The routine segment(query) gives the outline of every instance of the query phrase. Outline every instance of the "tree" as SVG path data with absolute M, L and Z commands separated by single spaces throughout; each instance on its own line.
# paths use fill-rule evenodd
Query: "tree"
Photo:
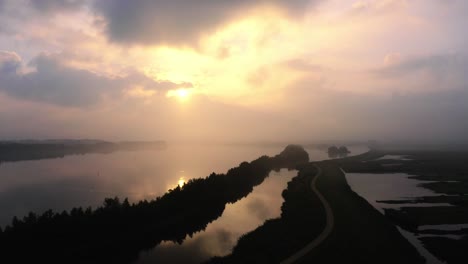
M 350 153 L 350 152 L 346 146 L 341 146 L 338 150 L 340 154 Z

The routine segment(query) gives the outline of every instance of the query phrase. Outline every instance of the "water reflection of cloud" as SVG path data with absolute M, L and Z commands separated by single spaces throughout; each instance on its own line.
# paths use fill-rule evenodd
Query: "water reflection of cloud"
M 166 242 L 150 251 L 141 253 L 138 262 L 139 264 L 166 263 L 199 263 L 207 259 L 209 256 L 206 252 L 202 251 L 199 243 L 193 243 L 180 245 L 170 242 Z M 185 250 L 180 250 L 182 246 Z
M 157 263 L 200 263 L 206 261 L 214 256 L 224 256 L 230 253 L 232 249 L 236 244 L 238 239 L 241 235 L 251 231 L 263 224 L 266 219 L 277 217 L 280 215 L 280 208 L 283 200 L 281 196 L 281 192 L 286 186 L 288 181 L 297 174 L 297 171 L 282 170 L 278 173 L 272 173 L 261 185 L 254 188 L 253 192 L 246 197 L 233 204 L 227 204 L 221 217 L 208 225 L 206 229 L 193 235 L 193 237 L 187 237 L 182 245 L 170 242 L 165 242 L 158 246 L 153 250 L 140 254 L 140 259 L 134 264 Z
M 212 257 L 214 255 L 223 255 L 231 251 L 233 246 L 235 245 L 236 241 L 234 236 L 233 233 L 228 230 L 220 228 L 215 230 L 216 235 L 215 233 L 214 239 L 209 237 L 200 238 L 202 239 L 209 243 L 205 243 L 205 246 L 209 246 L 204 248 L 206 251 L 211 253 Z
M 264 220 L 262 219 L 267 219 L 271 215 L 270 210 L 266 202 L 263 200 L 259 198 L 254 198 L 256 199 L 252 199 L 247 205 L 248 212 L 255 216 L 259 219 Z
M 200 233 L 192 238 L 187 239 L 182 245 L 171 242 L 164 242 L 151 251 L 142 253 L 138 261 L 138 264 L 160 263 L 200 263 L 207 260 L 213 256 L 218 255 L 225 255 L 231 251 L 236 242 L 235 236 L 228 230 L 222 228 L 220 229 L 212 230 L 212 234 Z

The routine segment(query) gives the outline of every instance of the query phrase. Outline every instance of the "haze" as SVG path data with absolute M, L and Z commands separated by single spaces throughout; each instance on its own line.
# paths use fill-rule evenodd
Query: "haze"
M 276 1 L 155 0 L 128 1 L 124 0 L 0 0 L 0 139 L 38 138 L 100 138 L 112 140 L 133 139 L 264 141 L 311 141 L 321 139 L 360 140 L 415 140 L 445 142 L 467 142 L 468 122 L 468 36 L 465 29 L 468 24 L 468 2 L 463 0 L 310 0 Z

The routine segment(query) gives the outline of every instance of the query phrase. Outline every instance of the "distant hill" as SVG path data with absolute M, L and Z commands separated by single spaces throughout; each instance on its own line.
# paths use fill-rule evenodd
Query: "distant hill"
M 20 140 L 6 140 L 0 141 L 0 144 L 9 144 L 13 143 L 22 144 L 53 144 L 74 145 L 83 144 L 85 145 L 103 143 L 110 143 L 112 142 L 108 141 L 93 139 L 50 139 L 44 140 L 26 139 L 22 139 Z
M 147 149 L 164 149 L 167 145 L 165 141 L 132 141 L 112 142 L 100 140 L 78 139 L 80 140 L 62 139 L 53 139 L 51 140 L 24 140 L 0 141 L 0 162 L 9 162 L 29 160 L 35 160 L 55 158 L 61 158 L 68 155 L 73 155 L 93 153 L 109 153 L 124 150 L 129 151 Z

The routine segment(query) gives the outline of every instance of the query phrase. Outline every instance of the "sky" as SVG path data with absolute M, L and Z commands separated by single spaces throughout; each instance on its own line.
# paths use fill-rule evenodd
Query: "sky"
M 395 140 L 451 142 L 467 142 L 468 124 L 468 1 L 460 0 L 225 0 L 0 0 L 0 139 L 86 138 L 116 140 L 231 141 Z

